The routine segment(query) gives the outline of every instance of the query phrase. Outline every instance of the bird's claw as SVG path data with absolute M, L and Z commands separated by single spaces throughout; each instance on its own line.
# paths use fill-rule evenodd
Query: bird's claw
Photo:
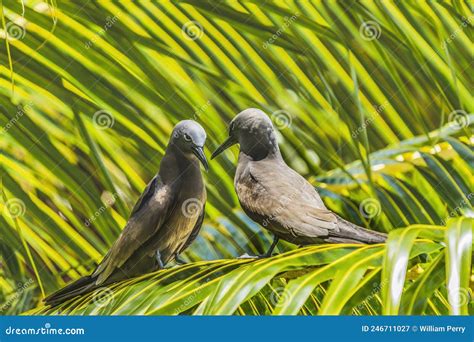
M 180 258 L 179 255 L 175 255 L 175 262 L 179 265 L 183 265 L 187 263 L 187 262 Z

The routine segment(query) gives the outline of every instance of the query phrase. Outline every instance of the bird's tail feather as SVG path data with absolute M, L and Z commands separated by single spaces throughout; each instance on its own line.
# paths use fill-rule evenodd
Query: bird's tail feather
M 339 243 L 360 243 L 371 244 L 382 243 L 386 241 L 387 235 L 383 233 L 363 228 L 356 225 L 337 216 L 339 232 L 335 233 L 331 232 L 331 234 L 326 240 L 326 242 Z
M 47 297 L 43 300 L 47 306 L 48 305 L 55 306 L 64 302 L 74 297 L 90 292 L 98 287 L 95 283 L 97 277 L 87 276 L 81 278 L 74 282 L 68 285 Z

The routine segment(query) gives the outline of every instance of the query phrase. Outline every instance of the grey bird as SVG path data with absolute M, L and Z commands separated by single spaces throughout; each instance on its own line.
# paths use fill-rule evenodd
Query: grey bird
M 211 160 L 228 148 L 238 143 L 240 150 L 234 182 L 235 189 L 242 208 L 249 217 L 273 233 L 274 239 L 270 248 L 262 257 L 271 256 L 274 249 L 280 239 L 299 245 L 323 243 L 378 243 L 384 242 L 386 238 L 385 234 L 365 229 L 343 219 L 333 212 L 327 209 L 315 188 L 304 178 L 285 163 L 280 152 L 274 128 L 271 120 L 262 110 L 250 108 L 239 113 L 231 122 L 229 126 L 229 137 L 212 155 Z
M 178 123 L 174 128 L 170 140 L 156 176 L 152 179 L 135 205 L 123 231 L 93 273 L 70 284 L 45 299 L 46 304 L 56 305 L 76 296 L 86 293 L 115 282 L 161 269 L 169 262 L 173 260 L 180 262 L 179 256 L 196 238 L 203 222 L 206 197 L 206 191 L 200 168 L 200 162 L 207 171 L 208 165 L 203 149 L 207 135 L 204 130 L 197 122 L 190 120 L 185 120 Z

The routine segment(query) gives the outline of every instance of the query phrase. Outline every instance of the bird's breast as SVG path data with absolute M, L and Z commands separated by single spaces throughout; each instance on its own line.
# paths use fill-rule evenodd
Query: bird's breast
M 159 235 L 154 246 L 154 250 L 159 250 L 164 262 L 169 258 L 183 246 L 192 233 L 204 209 L 205 199 L 206 199 L 205 192 L 201 192 L 185 196 L 179 196 L 176 200 L 169 216 L 163 226 L 159 231 Z

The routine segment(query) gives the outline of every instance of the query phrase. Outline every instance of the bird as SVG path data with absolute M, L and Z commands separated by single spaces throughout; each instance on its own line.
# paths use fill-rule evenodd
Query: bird
M 136 203 L 123 230 L 103 259 L 92 273 L 68 285 L 44 299 L 46 304 L 54 306 L 74 297 L 87 293 L 118 281 L 134 277 L 163 268 L 170 261 L 182 262 L 179 256 L 196 238 L 202 226 L 205 210 L 206 190 L 201 171 L 200 164 L 208 171 L 208 163 L 204 153 L 204 146 L 206 139 L 206 133 L 202 126 L 193 120 L 182 120 L 174 127 L 164 155 L 161 161 L 158 173 L 153 177 Z
M 214 152 L 210 158 L 213 159 L 225 150 L 236 144 L 241 145 L 234 180 L 234 185 L 237 196 L 243 211 L 253 220 L 268 230 L 273 234 L 273 241 L 267 252 L 256 257 L 269 257 L 280 239 L 301 246 L 324 243 L 363 243 L 368 244 L 381 243 L 386 240 L 386 234 L 363 228 L 344 219 L 326 207 L 317 191 L 304 177 L 288 166 L 281 155 L 273 123 L 269 116 L 261 110 L 254 108 L 249 108 L 237 114 L 230 123 L 228 137 Z

